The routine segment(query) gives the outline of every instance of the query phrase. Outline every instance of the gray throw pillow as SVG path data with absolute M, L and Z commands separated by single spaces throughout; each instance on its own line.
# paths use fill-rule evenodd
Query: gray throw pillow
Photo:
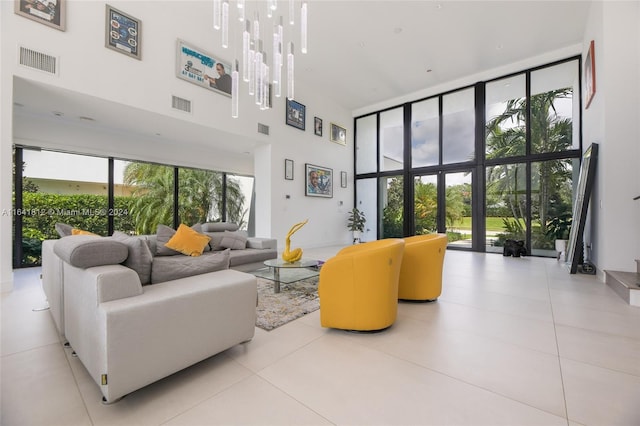
M 172 256 L 158 257 L 154 258 L 150 281 L 154 284 L 206 273 L 227 269 L 229 268 L 229 258 L 230 260 L 229 250 L 225 250 L 220 252 L 212 252 L 195 257 L 182 255 L 178 256 Z
M 72 235 L 72 231 L 73 227 L 70 225 L 63 223 L 56 223 L 55 225 L 55 229 L 61 237 L 69 236 Z
M 119 231 L 115 231 L 112 238 L 125 244 L 128 248 L 128 256 L 123 264 L 133 270 L 138 274 L 142 285 L 149 284 L 151 281 L 151 272 L 153 256 L 146 241 L 139 237 L 133 237 Z
M 228 248 L 233 250 L 237 250 L 246 249 L 247 237 L 245 233 L 241 231 L 233 231 L 235 232 L 228 231 L 224 231 L 224 235 L 220 244 L 221 248 Z

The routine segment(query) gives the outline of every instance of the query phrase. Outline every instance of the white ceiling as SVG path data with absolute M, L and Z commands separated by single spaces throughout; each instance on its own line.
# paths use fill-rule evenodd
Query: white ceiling
M 590 1 L 389 1 L 351 1 L 309 0 L 309 54 L 296 56 L 296 79 L 340 103 L 353 112 L 368 106 L 547 53 L 582 43 Z M 95 122 L 86 121 L 81 124 L 89 130 L 94 125 L 113 132 L 144 133 L 142 129 L 157 128 L 168 141 L 176 134 L 184 144 L 186 134 L 192 144 L 211 143 L 210 128 L 180 121 L 131 108 L 128 114 L 122 115 L 122 105 L 113 105 L 100 99 L 40 85 L 16 78 L 14 101 L 24 106 L 14 108 L 16 116 L 14 136 L 28 135 L 29 116 L 51 116 L 53 110 L 63 111 L 69 117 L 88 116 L 95 118 Z M 255 142 L 238 140 L 232 147 L 236 152 L 251 151 Z M 62 116 L 50 124 L 70 125 Z

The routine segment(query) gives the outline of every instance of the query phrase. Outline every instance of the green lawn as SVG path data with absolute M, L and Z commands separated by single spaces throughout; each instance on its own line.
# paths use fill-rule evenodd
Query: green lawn
M 486 217 L 486 230 L 499 232 L 500 231 L 504 231 L 503 217 Z M 464 230 L 471 230 L 471 217 L 464 217 L 461 222 L 456 222 L 453 227 L 457 229 Z M 513 220 L 511 217 L 507 219 Z

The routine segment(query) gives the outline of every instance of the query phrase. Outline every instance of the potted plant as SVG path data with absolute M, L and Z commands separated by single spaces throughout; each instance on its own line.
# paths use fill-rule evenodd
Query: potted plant
M 558 253 L 558 259 L 560 259 L 561 254 L 565 252 L 570 232 L 572 221 L 572 213 L 564 213 L 552 218 L 547 224 L 547 228 L 546 235 L 555 238 L 555 249 Z
M 348 219 L 348 228 L 353 234 L 353 240 L 354 244 L 360 243 L 360 235 L 364 230 L 366 219 L 364 213 L 360 211 L 356 206 L 350 212 Z

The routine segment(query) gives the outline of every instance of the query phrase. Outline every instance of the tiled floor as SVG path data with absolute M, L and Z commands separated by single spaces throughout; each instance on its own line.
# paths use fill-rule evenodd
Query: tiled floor
M 286 424 L 395 425 L 399 424 L 468 425 L 640 425 L 640 308 L 629 306 L 595 276 L 571 275 L 555 259 L 519 258 L 448 250 L 445 261 L 443 294 L 437 302 L 428 304 L 400 303 L 396 324 L 379 334 L 358 334 L 320 328 L 318 311 L 268 333 L 257 328 L 254 339 L 131 394 L 114 405 L 102 405 L 97 385 L 92 382 L 78 359 L 59 343 L 48 311 L 32 311 L 45 304 L 37 269 L 15 271 L 15 291 L 2 295 L 1 425 L 123 425 Z M 306 256 L 327 259 L 337 248 L 305 250 Z

